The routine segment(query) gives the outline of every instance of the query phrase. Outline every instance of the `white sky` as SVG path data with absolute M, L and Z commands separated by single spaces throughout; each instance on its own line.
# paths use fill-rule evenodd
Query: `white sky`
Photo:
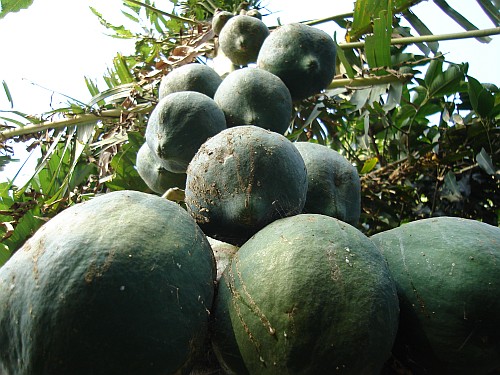
M 121 0 L 35 0 L 32 6 L 17 13 L 12 13 L 0 20 L 0 81 L 6 81 L 12 94 L 15 110 L 34 115 L 64 105 L 66 98 L 53 94 L 52 90 L 86 102 L 91 99 L 84 81 L 84 76 L 99 80 L 118 51 L 127 54 L 133 52 L 133 42 L 116 39 L 105 35 L 107 31 L 90 11 L 89 6 L 95 7 L 111 23 L 118 24 L 129 21 L 119 12 L 123 9 Z M 483 82 L 490 82 L 500 86 L 500 74 L 498 67 L 500 36 L 494 36 L 491 43 L 485 45 L 473 40 L 441 42 L 441 50 L 451 62 L 470 62 L 469 74 Z M 303 20 L 320 18 L 352 11 L 354 0 L 327 1 L 323 0 L 265 0 L 261 3 L 276 14 L 265 17 L 266 24 L 275 25 L 278 16 L 283 24 Z M 431 2 L 423 2 L 412 9 L 435 34 L 463 31 Z M 448 0 L 449 4 L 454 7 L 480 28 L 492 28 L 492 24 L 479 7 L 475 0 Z M 12 162 L 0 175 L 0 181 L 10 178 L 17 172 L 18 166 Z M 0 85 L 0 110 L 10 110 L 10 105 Z M 320 27 L 333 34 L 336 24 L 330 23 Z M 25 158 L 22 148 L 15 148 L 19 159 Z M 105 88 L 102 82 L 99 87 Z

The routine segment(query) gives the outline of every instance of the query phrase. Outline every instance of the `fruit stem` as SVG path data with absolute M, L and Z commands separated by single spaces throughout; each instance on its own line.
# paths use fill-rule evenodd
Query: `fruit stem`
M 431 35 L 426 35 L 415 37 L 409 37 L 395 38 L 391 39 L 390 44 L 393 45 L 405 45 L 424 42 L 433 42 L 447 40 L 456 40 L 468 38 L 475 38 L 500 34 L 500 27 L 493 28 L 467 31 L 456 33 L 441 34 Z M 363 48 L 366 42 L 362 42 L 340 43 L 339 42 L 338 46 L 343 49 L 350 49 Z

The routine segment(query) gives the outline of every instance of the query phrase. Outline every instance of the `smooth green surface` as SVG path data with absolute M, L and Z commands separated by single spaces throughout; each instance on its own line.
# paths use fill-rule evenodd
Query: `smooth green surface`
M 214 32 L 215 35 L 219 35 L 221 30 L 230 18 L 234 16 L 234 14 L 230 12 L 226 11 L 216 11 L 212 20 L 212 28 Z
M 290 125 L 292 112 L 292 100 L 288 89 L 281 79 L 271 73 L 261 69 L 253 68 L 245 68 L 230 72 L 218 88 L 213 99 L 223 111 L 226 117 L 227 126 L 253 125 L 282 134 L 286 132 Z
M 239 249 L 221 278 L 214 306 L 213 321 L 213 341 L 215 351 L 223 366 L 238 374 L 378 374 L 390 354 L 398 323 L 398 303 L 395 285 L 382 255 L 371 241 L 355 228 L 334 218 L 322 215 L 302 214 L 275 221 L 257 233 Z
M 359 176 L 355 167 L 343 156 L 336 151 L 324 145 L 308 142 L 296 142 L 294 144 L 299 151 L 306 165 L 308 177 L 308 191 L 303 213 L 316 213 L 334 217 L 355 226 L 359 220 L 361 209 L 361 189 Z
M 209 243 L 199 228 L 184 210 L 174 203 L 153 195 L 131 191 L 121 191 L 107 194 L 65 210 L 45 224 L 0 270 L 0 367 L 3 375 L 52 375 L 175 374 L 188 373 L 195 351 L 199 350 L 206 338 L 209 312 L 214 294 L 215 264 Z
M 412 222 L 395 229 L 377 234 L 371 237 L 387 259 L 391 271 L 396 281 L 401 302 L 401 322 L 399 335 L 400 349 L 409 347 L 409 353 L 402 352 L 432 373 L 447 374 L 487 374 L 500 367 L 500 228 L 472 220 L 448 217 L 439 217 Z
M 307 176 L 304 162 L 298 151 L 292 143 L 282 135 L 254 126 L 237 126 L 225 130 L 210 139 L 202 146 L 193 159 L 188 168 L 185 197 L 188 210 L 207 234 L 217 239 L 234 244 L 240 245 L 260 229 L 276 219 L 300 213 L 305 202 L 307 190 Z
M 154 154 L 145 142 L 140 148 L 137 154 L 136 165 L 137 170 L 140 176 L 151 190 L 159 194 L 164 194 L 168 189 L 178 187 L 176 188 L 184 189 L 186 181 L 186 173 L 174 173 L 167 170 L 158 157 Z
M 158 97 L 160 99 L 174 92 L 187 91 L 193 91 L 202 93 L 212 98 L 221 82 L 222 82 L 222 78 L 218 75 L 214 69 L 206 65 L 198 63 L 190 63 L 174 69 L 166 75 L 162 77 L 159 88 Z
M 226 128 L 226 123 L 224 114 L 213 99 L 204 94 L 193 91 L 185 91 L 169 94 L 159 101 L 148 120 L 145 137 L 148 145 L 162 161 L 168 170 L 175 173 L 185 173 L 189 163 L 201 145 L 208 139 Z
M 326 32 L 311 26 L 296 23 L 284 25 L 278 28 L 264 41 L 260 50 L 257 61 L 257 66 L 270 72 L 280 77 L 290 90 L 291 95 L 294 100 L 301 100 L 318 93 L 329 85 L 334 77 L 335 73 L 336 47 L 332 39 Z
M 224 53 L 231 61 L 235 65 L 247 66 L 247 64 L 256 62 L 261 46 L 270 33 L 266 24 L 257 18 L 245 15 L 237 15 L 227 20 L 222 28 L 219 37 L 219 43 L 220 47 Z

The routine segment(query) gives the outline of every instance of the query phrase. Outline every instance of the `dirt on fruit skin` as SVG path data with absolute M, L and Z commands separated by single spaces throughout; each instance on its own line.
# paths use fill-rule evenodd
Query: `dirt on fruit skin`
M 275 219 L 299 213 L 303 206 L 307 189 L 307 178 L 304 163 L 299 153 L 290 141 L 280 134 L 268 131 L 256 126 L 248 125 L 229 128 L 208 140 L 198 151 L 188 167 L 186 189 L 186 202 L 188 210 L 209 236 L 238 245 L 258 230 Z

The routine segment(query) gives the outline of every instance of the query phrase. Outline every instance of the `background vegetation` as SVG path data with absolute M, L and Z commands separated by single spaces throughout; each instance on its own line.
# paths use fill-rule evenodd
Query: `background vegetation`
M 340 152 L 357 166 L 362 182 L 362 216 L 359 228 L 369 235 L 420 218 L 443 215 L 467 217 L 498 225 L 500 214 L 499 166 L 500 162 L 500 142 L 498 120 L 500 113 L 500 94 L 497 86 L 481 82 L 468 75 L 468 65 L 449 62 L 439 51 L 439 40 L 476 37 L 479 42 L 489 42 L 489 36 L 500 33 L 499 3 L 495 0 L 476 0 L 492 21 L 492 29 L 479 30 L 442 0 L 434 0 L 437 10 L 457 21 L 465 30 L 462 34 L 434 35 L 410 10 L 419 0 L 358 0 L 352 14 L 336 15 L 307 23 L 335 22 L 345 29 L 345 41 L 335 36 L 338 45 L 337 76 L 326 91 L 294 105 L 294 113 L 287 136 L 292 140 L 308 140 L 325 144 Z M 258 0 L 242 2 L 238 0 L 170 1 L 175 5 L 172 14 L 159 10 L 153 1 L 123 1 L 123 16 L 143 27 L 141 34 L 107 22 L 96 8 L 92 10 L 104 26 L 118 38 L 134 38 L 136 52 L 129 56 L 117 54 L 104 77 L 107 87 L 100 89 L 92 79 L 84 78 L 93 98 L 88 104 L 70 100 L 66 106 L 37 116 L 17 113 L 25 122 L 2 117 L 0 125 L 0 164 L 7 164 L 13 157 L 8 141 L 25 142 L 28 147 L 40 147 L 42 154 L 32 178 L 23 186 L 17 186 L 15 180 L 0 182 L 0 266 L 45 221 L 70 205 L 113 190 L 130 189 L 150 192 L 134 168 L 136 154 L 143 141 L 147 119 L 157 100 L 156 93 L 161 77 L 177 67 L 194 61 L 210 64 L 217 60 L 217 45 L 214 41 L 210 20 L 216 8 L 238 12 L 257 7 L 266 16 L 266 10 Z M 2 1 L 0 16 L 29 6 L 33 1 Z M 408 44 L 417 44 L 421 54 L 407 52 Z M 400 26 L 402 17 L 409 21 L 411 28 Z M 10 99 L 9 87 L 3 81 L 3 90 Z

